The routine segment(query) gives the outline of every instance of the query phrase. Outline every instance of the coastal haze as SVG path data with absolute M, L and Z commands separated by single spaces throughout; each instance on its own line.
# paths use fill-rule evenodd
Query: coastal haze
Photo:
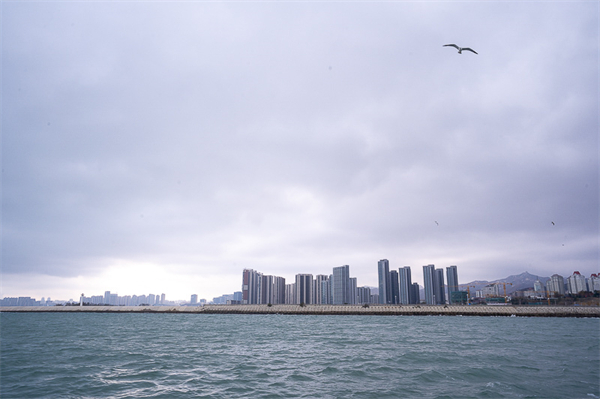
M 388 258 L 391 270 L 411 265 L 414 281 L 423 285 L 421 266 L 431 264 L 442 269 L 457 264 L 459 281 L 494 280 L 526 271 L 536 276 L 571 275 L 576 270 L 587 277 L 599 271 L 599 24 L 598 3 L 308 3 L 2 2 L 2 245 L 0 297 L 47 297 L 78 300 L 79 295 L 165 293 L 168 299 L 211 298 L 241 290 L 243 269 L 253 269 L 293 281 L 296 274 L 329 274 L 334 266 L 349 265 L 360 286 L 377 286 L 377 261 Z M 459 54 L 449 43 L 477 51 Z

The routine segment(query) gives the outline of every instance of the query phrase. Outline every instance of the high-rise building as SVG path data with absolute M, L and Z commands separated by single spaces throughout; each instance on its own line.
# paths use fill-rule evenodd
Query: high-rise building
M 533 289 L 534 287 L 534 292 L 539 293 L 535 295 L 541 296 L 540 295 L 544 294 L 545 288 L 544 284 L 538 279 L 534 282 L 534 284 Z
M 451 305 L 452 301 L 452 292 L 456 292 L 460 291 L 458 280 L 457 270 L 457 266 L 454 265 L 446 268 L 448 293 L 448 301 Z
M 559 274 L 553 274 L 547 284 L 547 290 L 551 296 L 562 295 L 566 294 L 565 293 L 564 280 L 563 276 L 557 275 Z
M 321 304 L 332 304 L 333 302 L 332 291 L 331 283 L 332 279 L 333 279 L 331 274 L 330 276 L 328 276 L 326 280 L 321 281 Z
M 296 299 L 296 304 L 308 304 L 312 303 L 313 291 L 313 278 L 312 274 L 297 274 L 295 279 Z
M 390 303 L 395 304 L 401 303 L 399 301 L 399 299 L 398 272 L 394 270 L 392 270 L 388 273 L 390 273 L 389 280 L 390 278 Z
M 272 276 L 266 275 L 261 275 L 260 279 L 258 304 L 266 304 L 270 303 L 270 297 L 272 294 Z
M 575 271 L 572 275 L 567 278 L 567 284 L 568 290 L 570 294 L 577 294 L 583 291 L 587 291 L 587 283 L 585 277 L 580 274 L 579 271 Z
M 348 264 L 343 266 L 333 268 L 332 280 L 331 284 L 332 290 L 333 304 L 336 305 L 343 304 L 347 304 L 351 303 L 351 289 L 349 272 L 349 268 Z
M 410 294 L 410 303 L 413 304 L 419 304 L 420 302 L 420 288 L 418 284 L 419 283 L 413 283 L 411 287 Z
M 445 304 L 445 291 L 444 276 L 443 269 L 434 269 L 434 295 L 435 297 L 434 302 L 437 304 Z
M 387 259 L 383 259 L 378 262 L 378 274 L 379 296 L 379 304 L 391 304 L 391 291 L 389 269 L 389 262 Z
M 273 287 L 272 291 L 273 293 L 272 300 L 271 304 L 285 304 L 285 288 L 286 284 L 285 282 L 285 278 L 277 276 L 273 276 Z
M 487 285 L 483 287 L 482 291 L 483 295 L 483 297 L 487 298 L 490 297 L 502 297 L 503 295 L 503 289 L 504 285 L 501 283 L 497 282 L 495 283 L 487 284 Z
M 590 278 L 588 280 L 588 290 L 591 292 L 600 291 L 600 277 L 595 273 L 591 274 Z
M 350 290 L 348 303 L 351 304 L 356 304 L 357 302 L 357 278 L 353 277 L 352 276 L 349 280 L 350 285 L 349 290 Z
M 261 280 L 262 274 L 252 269 L 244 269 L 243 272 L 242 299 L 242 304 L 256 304 L 260 303 L 260 296 Z
M 196 294 L 192 294 L 191 297 L 190 303 L 193 304 L 197 304 L 198 300 L 198 295 Z
M 318 304 L 323 304 L 323 282 L 327 281 L 328 277 L 329 276 L 325 275 L 320 274 L 315 276 L 313 292 L 313 303 Z
M 357 299 L 356 304 L 367 304 L 371 303 L 371 291 L 369 287 L 357 287 Z
M 285 287 L 285 304 L 296 304 L 296 298 L 295 283 L 290 283 L 292 284 L 286 284 Z
M 411 270 L 409 266 L 404 267 L 399 269 L 398 275 L 399 283 L 399 304 L 408 304 L 413 303 L 410 299 L 410 292 L 412 283 L 411 278 Z
M 434 297 L 434 274 L 435 266 L 432 264 L 423 267 L 423 273 L 424 287 L 425 303 L 430 305 L 435 304 Z
M 163 292 L 160 297 L 160 304 L 165 304 L 166 296 L 165 292 L 164 294 Z

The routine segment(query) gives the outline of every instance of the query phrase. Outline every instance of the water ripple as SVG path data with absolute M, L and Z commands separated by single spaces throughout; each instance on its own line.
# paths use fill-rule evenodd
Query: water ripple
M 392 398 L 405 397 L 446 398 L 493 398 L 600 397 L 598 378 L 600 371 L 600 323 L 598 319 L 491 318 L 425 317 L 229 315 L 140 314 L 33 314 L 1 313 L 0 368 L 0 397 L 5 398 L 196 398 Z

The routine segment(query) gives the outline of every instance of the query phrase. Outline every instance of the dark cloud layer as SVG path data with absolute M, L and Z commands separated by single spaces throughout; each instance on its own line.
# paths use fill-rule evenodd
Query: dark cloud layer
M 206 280 L 223 281 L 249 267 L 290 277 L 299 272 L 329 273 L 332 267 L 349 263 L 360 284 L 375 284 L 376 260 L 388 257 L 394 267 L 412 265 L 419 277 L 421 264 L 458 265 L 462 279 L 491 279 L 526 270 L 542 275 L 598 272 L 598 126 L 598 14 L 594 3 L 309 3 L 4 3 L 2 25 L 2 294 L 18 295 L 28 280 L 50 275 L 60 279 L 37 288 L 37 296 L 58 292 L 57 281 L 83 278 L 68 286 L 76 291 L 102 286 L 110 289 L 105 270 L 150 264 L 183 281 L 168 294 L 185 298 L 191 291 L 209 297 L 240 288 L 237 279 L 219 286 Z M 451 42 L 475 48 L 479 54 L 462 54 L 441 45 Z

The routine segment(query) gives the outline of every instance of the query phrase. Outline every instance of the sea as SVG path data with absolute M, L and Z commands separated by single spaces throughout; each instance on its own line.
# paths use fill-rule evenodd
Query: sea
M 0 398 L 370 398 L 600 398 L 600 318 L 459 317 L 453 316 L 236 315 L 116 313 L 0 313 Z

